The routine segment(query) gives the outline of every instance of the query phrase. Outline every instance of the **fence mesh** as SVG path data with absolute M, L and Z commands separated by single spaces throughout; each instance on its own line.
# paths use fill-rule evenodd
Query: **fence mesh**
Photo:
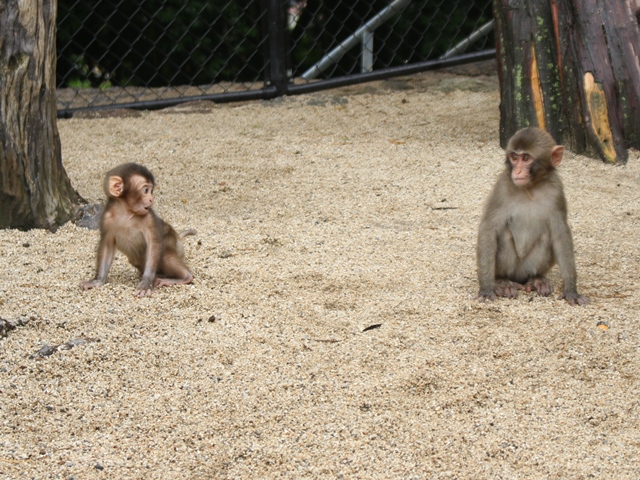
M 347 83 L 358 75 L 369 72 L 383 72 L 460 53 L 451 49 L 471 35 L 475 37 L 465 52 L 485 51 L 494 44 L 491 29 L 491 0 L 285 0 L 233 0 L 212 2 L 208 0 L 58 0 L 57 69 L 58 108 L 63 114 L 79 109 L 121 106 L 132 107 L 156 107 L 200 97 L 221 101 L 239 98 L 266 98 L 289 93 L 298 85 L 321 87 L 323 83 L 340 77 Z

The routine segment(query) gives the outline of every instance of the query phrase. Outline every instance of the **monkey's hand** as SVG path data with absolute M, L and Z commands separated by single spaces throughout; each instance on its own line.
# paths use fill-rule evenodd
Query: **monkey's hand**
M 496 298 L 496 294 L 494 290 L 492 289 L 487 290 L 481 289 L 475 299 L 476 300 L 482 302 L 490 301 L 494 301 Z
M 93 279 L 91 280 L 81 282 L 81 286 L 82 290 L 87 290 L 101 286 L 105 283 L 103 281 L 99 279 Z
M 590 303 L 588 298 L 581 295 L 576 292 L 563 292 L 559 298 L 564 299 L 571 305 L 586 305 Z
M 149 279 L 143 277 L 139 284 L 135 293 L 136 297 L 149 297 L 152 295 L 153 285 L 153 279 Z

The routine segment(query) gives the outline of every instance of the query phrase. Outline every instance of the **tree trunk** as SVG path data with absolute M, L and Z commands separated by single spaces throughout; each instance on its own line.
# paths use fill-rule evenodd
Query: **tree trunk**
M 82 200 L 72 186 L 62 164 L 60 142 L 56 121 L 55 79 L 56 45 L 55 41 L 57 5 L 57 0 L 3 0 L 0 4 L 0 228 L 15 228 L 26 229 L 35 227 L 53 229 L 71 218 L 75 205 Z
M 608 162 L 626 163 L 628 148 L 640 148 L 640 31 L 638 27 L 636 0 L 493 0 L 501 93 L 500 139 L 503 146 L 518 129 L 531 125 L 547 129 L 559 143 L 564 144 L 575 152 L 598 156 Z

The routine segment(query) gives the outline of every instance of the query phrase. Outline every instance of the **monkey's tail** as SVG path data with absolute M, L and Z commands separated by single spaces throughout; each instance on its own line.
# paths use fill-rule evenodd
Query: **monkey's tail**
M 195 229 L 188 229 L 179 233 L 178 236 L 181 240 L 190 235 L 196 235 L 197 233 Z

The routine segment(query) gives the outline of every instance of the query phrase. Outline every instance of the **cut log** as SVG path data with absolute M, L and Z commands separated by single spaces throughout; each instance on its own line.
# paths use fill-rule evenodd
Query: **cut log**
M 599 157 L 608 162 L 623 163 L 627 161 L 627 149 L 640 147 L 640 30 L 638 26 L 636 0 L 493 0 L 501 91 L 501 105 L 500 138 L 503 146 L 518 129 L 531 125 L 547 129 L 556 140 L 576 152 Z

